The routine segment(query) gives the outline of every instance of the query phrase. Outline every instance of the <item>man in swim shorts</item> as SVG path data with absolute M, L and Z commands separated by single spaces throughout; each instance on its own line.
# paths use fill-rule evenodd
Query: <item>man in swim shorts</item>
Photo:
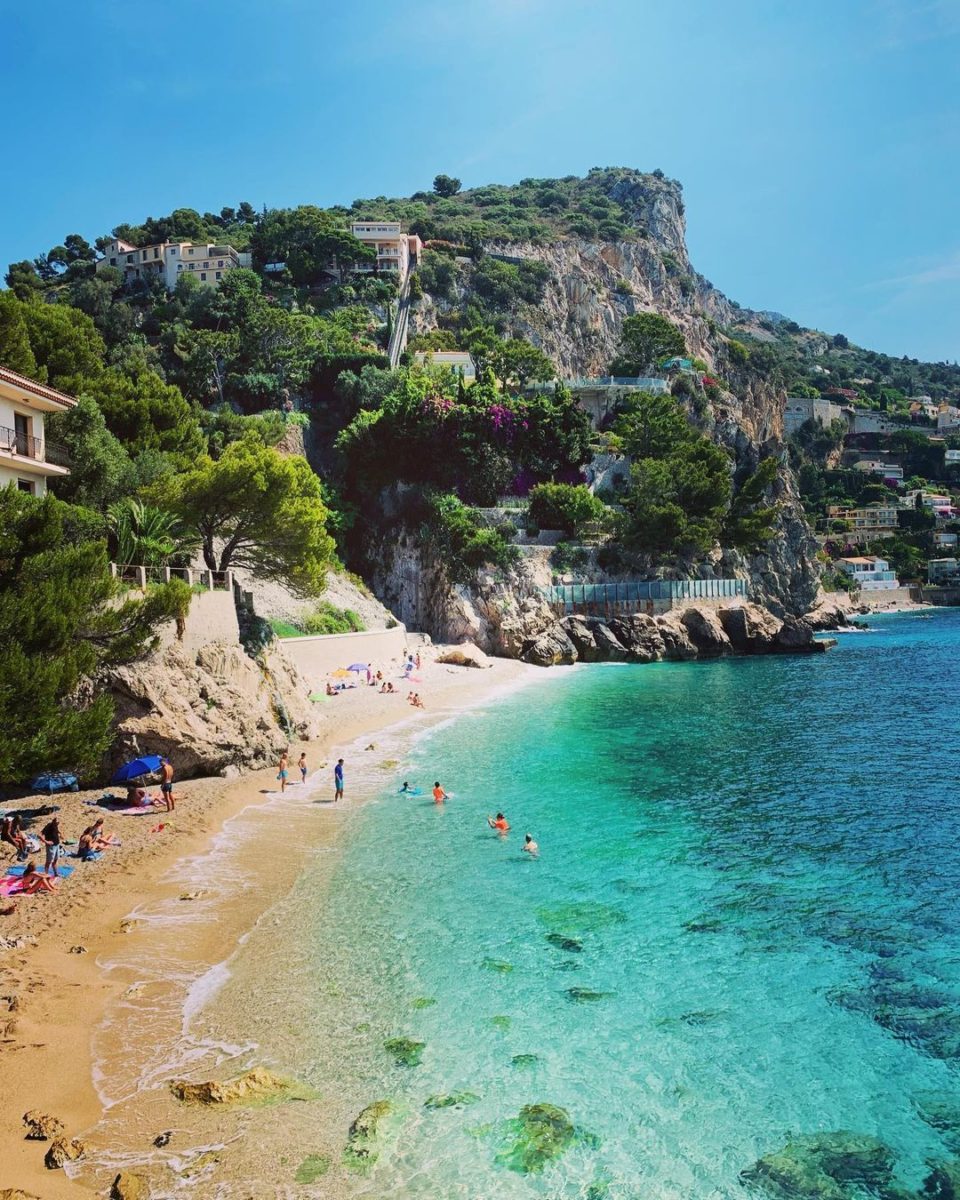
M 436 781 L 433 788 L 433 794 L 434 802 L 439 805 L 445 802 L 448 797 L 438 780 Z
M 302 752 L 298 762 L 298 767 L 300 771 L 302 784 L 306 784 L 307 775 L 308 771 L 305 752 Z
M 344 760 L 340 757 L 334 769 L 335 793 L 335 802 L 343 799 L 344 791 Z
M 533 838 L 531 834 L 527 833 L 525 836 L 525 841 L 522 850 L 534 857 L 538 857 L 539 853 L 539 848 L 537 843 Z
M 161 761 L 161 794 L 166 807 L 166 811 L 174 811 L 175 807 L 175 799 L 173 791 L 173 784 L 174 770 L 168 758 L 162 756 Z

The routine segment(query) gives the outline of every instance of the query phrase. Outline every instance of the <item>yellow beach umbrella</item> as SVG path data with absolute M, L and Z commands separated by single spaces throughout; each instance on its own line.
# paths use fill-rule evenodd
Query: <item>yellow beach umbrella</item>
M 331 673 L 332 678 L 338 678 L 342 679 L 351 677 L 351 673 L 348 669 L 340 668 Z

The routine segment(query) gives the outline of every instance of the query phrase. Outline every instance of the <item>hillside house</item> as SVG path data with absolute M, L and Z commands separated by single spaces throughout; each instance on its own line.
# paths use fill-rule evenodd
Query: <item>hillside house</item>
M 22 491 L 39 496 L 46 494 L 48 477 L 69 474 L 65 451 L 55 444 L 46 442 L 44 423 L 46 414 L 67 411 L 77 402 L 71 397 L 0 366 L 0 487 L 12 485 Z
M 899 585 L 896 573 L 890 569 L 888 561 L 875 556 L 852 556 L 838 559 L 835 564 L 837 568 L 850 577 L 862 591 L 872 591 L 895 590 Z
M 174 290 L 178 277 L 186 273 L 197 279 L 203 286 L 216 286 L 227 272 L 238 267 L 251 267 L 251 255 L 224 244 L 195 244 L 191 242 L 163 242 L 141 247 L 134 246 L 120 239 L 113 239 L 106 247 L 103 258 L 96 263 L 97 273 L 109 268 L 115 268 L 123 273 L 125 285 L 140 280 L 162 279 L 168 291 Z
M 885 504 L 880 503 L 859 507 L 846 507 L 835 505 L 827 506 L 828 518 L 848 521 L 857 533 L 862 534 L 864 538 L 891 536 L 897 527 L 899 506 L 895 504 Z
M 888 479 L 898 482 L 902 482 L 904 478 L 904 472 L 901 466 L 874 459 L 864 459 L 856 461 L 852 468 L 865 473 L 876 475 L 884 479 Z
M 808 421 L 813 421 L 822 426 L 827 427 L 837 420 L 850 420 L 850 409 L 824 397 L 787 397 L 784 413 L 784 431 L 789 435 L 797 430 Z
M 415 360 L 426 365 L 449 368 L 461 374 L 465 383 L 471 383 L 475 381 L 476 375 L 473 359 L 469 353 L 461 351 L 438 351 L 419 351 L 415 353 Z
M 946 586 L 960 584 L 960 565 L 955 557 L 932 559 L 928 560 L 928 584 L 935 586 Z
M 354 221 L 350 228 L 354 237 L 376 250 L 376 266 L 365 263 L 354 266 L 354 272 L 361 273 L 395 271 L 404 277 L 411 266 L 416 264 L 422 252 L 422 241 L 417 235 L 402 233 L 400 221 Z

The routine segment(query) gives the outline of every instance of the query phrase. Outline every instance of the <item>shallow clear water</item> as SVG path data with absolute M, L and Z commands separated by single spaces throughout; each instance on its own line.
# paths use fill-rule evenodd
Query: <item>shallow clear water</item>
M 892 1148 L 900 1183 L 917 1188 L 930 1158 L 949 1158 L 960 1128 L 960 939 L 957 763 L 960 613 L 881 620 L 875 633 L 850 635 L 824 657 L 585 668 L 531 687 L 428 735 L 402 771 L 426 790 L 437 777 L 455 797 L 443 808 L 387 790 L 356 818 L 331 888 L 312 909 L 309 871 L 296 889 L 297 1067 L 320 1087 L 334 1087 L 346 1053 L 352 1085 L 365 1102 L 391 1097 L 403 1112 L 397 1137 L 352 1192 L 368 1197 L 716 1197 L 744 1195 L 737 1174 L 796 1135 L 837 1130 L 876 1135 Z M 507 1120 L 539 1101 L 564 1107 L 579 1133 L 565 1152 L 538 1174 L 519 1174 L 502 1159 L 512 1140 Z M 392 1036 L 425 1042 L 420 1066 L 397 1067 L 381 1043 Z M 479 1098 L 466 1107 L 424 1108 L 427 1096 L 465 1090 Z M 505 840 L 490 832 L 483 817 L 502 807 L 514 828 Z M 531 862 L 519 849 L 527 829 L 540 841 L 540 859 Z M 925 1121 L 936 1106 L 940 1129 Z

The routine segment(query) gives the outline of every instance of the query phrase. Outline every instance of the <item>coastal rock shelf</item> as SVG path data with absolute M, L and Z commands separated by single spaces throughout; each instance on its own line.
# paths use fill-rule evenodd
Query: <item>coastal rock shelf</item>
M 529 663 L 542 666 L 573 663 L 621 661 L 640 663 L 710 659 L 736 655 L 821 653 L 834 643 L 830 640 L 815 640 L 813 627 L 804 619 L 788 616 L 780 619 L 766 609 L 752 604 L 720 609 L 693 606 L 657 617 L 639 613 L 606 621 L 599 617 L 570 615 L 523 646 L 520 658 Z

